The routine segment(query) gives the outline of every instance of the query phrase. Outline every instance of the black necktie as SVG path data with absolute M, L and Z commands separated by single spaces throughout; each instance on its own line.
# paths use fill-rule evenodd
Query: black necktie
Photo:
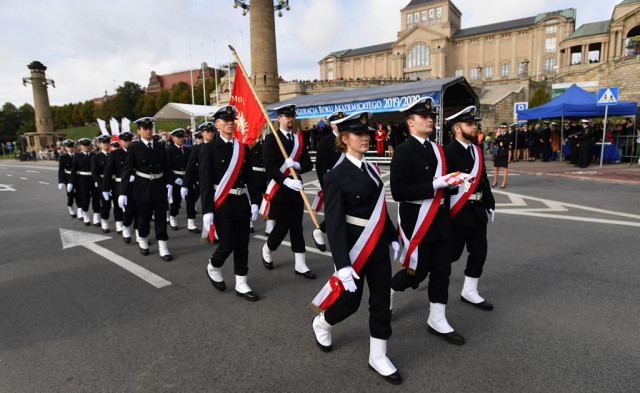
M 152 144 L 150 143 L 148 143 L 147 146 L 149 150 L 152 150 Z
M 361 163 L 361 170 L 364 172 L 362 173 L 368 174 L 367 172 L 365 163 L 363 163 L 365 162 Z
M 293 138 L 291 132 L 287 134 L 287 137 L 290 142 L 293 142 Z
M 469 154 L 473 162 L 474 161 L 475 161 L 473 153 L 472 145 L 469 145 L 467 148 Z

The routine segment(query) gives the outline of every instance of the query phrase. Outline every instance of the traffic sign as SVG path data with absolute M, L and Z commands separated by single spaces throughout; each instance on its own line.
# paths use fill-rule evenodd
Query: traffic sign
M 618 105 L 618 97 L 619 87 L 610 87 L 608 88 L 603 88 L 599 89 L 597 97 L 597 106 Z
M 517 121 L 517 113 L 528 109 L 528 102 L 515 102 L 514 105 L 514 112 L 513 116 L 514 118 L 514 122 Z

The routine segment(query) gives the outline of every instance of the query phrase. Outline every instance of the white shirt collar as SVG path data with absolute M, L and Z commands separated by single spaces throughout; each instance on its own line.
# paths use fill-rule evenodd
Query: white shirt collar
M 353 156 L 347 153 L 345 153 L 345 157 L 359 169 L 361 169 L 362 165 L 362 163 L 366 162 L 366 159 L 363 157 L 362 161 Z
M 466 151 L 470 145 L 470 144 L 465 142 L 461 140 L 456 138 L 456 139 L 465 149 Z
M 148 141 L 142 138 L 139 139 L 146 145 L 151 145 L 153 148 L 153 144 L 152 140 L 150 140 Z
M 230 142 L 234 139 L 233 138 L 229 139 L 227 139 L 221 134 L 218 136 L 226 143 Z
M 280 128 L 280 130 L 287 138 L 289 134 L 293 132 L 291 131 L 286 131 Z
M 109 151 L 103 150 L 101 150 L 102 153 L 106 155 L 108 155 Z
M 336 139 L 339 135 L 339 133 L 334 130 L 332 130 L 332 133 L 335 135 Z
M 420 143 L 424 145 L 424 144 L 426 140 L 426 139 L 423 138 L 413 134 L 410 135 L 417 139 Z

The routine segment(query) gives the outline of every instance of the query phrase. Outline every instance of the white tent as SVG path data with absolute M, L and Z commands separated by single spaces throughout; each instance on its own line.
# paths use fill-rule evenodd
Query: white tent
M 190 120 L 191 128 L 194 129 L 196 125 L 195 118 L 202 117 L 206 118 L 211 116 L 218 108 L 213 106 L 201 105 L 195 105 L 179 103 L 168 103 L 153 116 L 157 120 Z

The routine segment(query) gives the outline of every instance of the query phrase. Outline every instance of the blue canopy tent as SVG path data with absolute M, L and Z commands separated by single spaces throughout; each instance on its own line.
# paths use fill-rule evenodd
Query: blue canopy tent
M 543 119 L 569 117 L 604 117 L 606 107 L 597 105 L 597 99 L 596 94 L 588 92 L 574 84 L 571 86 L 562 94 L 555 99 L 541 106 L 525 110 L 517 111 L 517 118 L 519 121 L 524 120 Z M 610 106 L 608 112 L 608 116 L 636 115 L 638 107 L 636 102 L 619 101 L 617 105 Z
M 560 128 L 561 136 L 561 152 L 564 141 L 564 117 L 588 117 L 605 117 L 605 106 L 597 106 L 597 95 L 589 92 L 573 84 L 562 94 L 555 99 L 541 106 L 525 110 L 517 111 L 517 121 L 539 119 L 562 118 L 562 123 Z M 638 111 L 638 106 L 636 102 L 619 101 L 618 104 L 609 106 L 608 113 L 609 116 L 616 116 L 635 115 Z

